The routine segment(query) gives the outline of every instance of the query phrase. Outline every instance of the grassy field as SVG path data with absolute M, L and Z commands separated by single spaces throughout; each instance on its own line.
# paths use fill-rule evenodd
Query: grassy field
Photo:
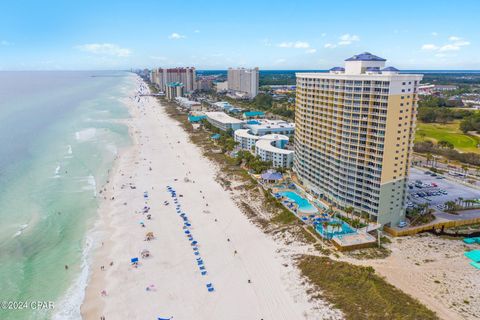
M 459 122 L 455 122 L 447 124 L 429 123 L 425 123 L 417 122 L 417 128 L 415 142 L 429 140 L 436 142 L 443 140 L 452 143 L 456 149 L 462 152 L 471 152 L 480 153 L 480 149 L 476 147 L 480 142 L 480 138 L 472 135 L 464 134 L 459 130 Z

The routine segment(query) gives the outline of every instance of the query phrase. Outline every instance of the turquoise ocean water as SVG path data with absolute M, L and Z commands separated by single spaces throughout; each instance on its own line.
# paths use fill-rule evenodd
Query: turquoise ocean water
M 96 194 L 96 186 L 103 185 L 118 150 L 130 144 L 127 127 L 117 120 L 129 118 L 128 109 L 119 99 L 127 96 L 134 88 L 133 76 L 125 72 L 83 72 L 0 72 L 0 301 L 55 301 L 55 309 L 49 312 L 27 309 L 19 311 L 9 310 L 0 310 L 0 319 L 77 319 L 88 271 L 87 263 L 92 241 L 89 235 L 97 214 L 98 200 Z

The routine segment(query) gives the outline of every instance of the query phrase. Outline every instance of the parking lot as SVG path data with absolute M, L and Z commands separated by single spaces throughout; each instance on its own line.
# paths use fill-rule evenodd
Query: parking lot
M 408 186 L 410 207 L 412 204 L 421 204 L 427 202 L 436 209 L 440 209 L 436 206 L 443 204 L 448 201 L 454 201 L 460 197 L 465 200 L 474 199 L 480 199 L 480 190 L 457 183 L 440 176 L 434 176 L 427 174 L 423 171 L 415 168 L 412 168 L 410 172 L 409 182 L 410 188 Z

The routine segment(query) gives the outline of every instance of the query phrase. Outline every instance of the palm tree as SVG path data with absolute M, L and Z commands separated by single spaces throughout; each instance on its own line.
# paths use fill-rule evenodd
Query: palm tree
M 461 167 L 463 171 L 464 175 L 465 174 L 464 178 L 468 177 L 467 176 L 468 171 L 469 167 L 466 165 L 462 165 L 462 167 Z
M 348 207 L 344 209 L 346 210 L 344 210 L 347 215 L 347 218 L 350 213 L 352 216 L 351 220 L 352 219 L 353 222 L 353 214 L 354 208 L 351 206 Z
M 446 204 L 445 205 L 447 209 L 447 211 L 452 212 L 450 213 L 455 213 L 456 209 L 456 205 L 457 206 L 455 202 L 453 201 L 448 201 L 444 203 Z
M 432 161 L 432 154 L 431 153 L 427 153 L 426 155 L 427 167 L 430 161 L 431 159 Z
M 459 197 L 458 200 L 460 206 L 463 206 L 464 202 L 463 203 L 464 199 L 461 197 Z

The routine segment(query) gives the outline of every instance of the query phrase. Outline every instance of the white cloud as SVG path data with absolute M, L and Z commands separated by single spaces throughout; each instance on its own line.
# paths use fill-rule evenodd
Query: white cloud
M 343 46 L 353 44 L 351 43 L 356 42 L 360 41 L 360 40 L 359 36 L 355 35 L 352 35 L 347 33 L 339 37 L 339 41 L 336 43 L 326 43 L 324 46 L 324 48 L 328 48 L 332 49 L 337 47 L 339 46 Z
M 283 42 L 279 44 L 278 43 L 278 47 L 285 48 L 295 48 L 306 49 L 310 48 L 310 44 L 307 42 L 301 41 L 298 41 L 294 42 Z
M 305 51 L 307 52 L 305 53 L 312 54 L 317 52 L 317 49 L 312 48 Z
M 178 33 L 175 32 L 171 34 L 168 38 L 173 40 L 177 40 L 186 38 L 187 37 Z
M 0 46 L 8 46 L 12 45 L 12 43 L 8 41 L 4 40 L 0 41 Z
M 470 45 L 470 42 L 462 39 L 462 38 L 455 36 L 451 36 L 448 38 L 449 42 L 450 43 L 443 44 L 445 45 L 440 46 L 433 44 L 424 44 L 421 48 L 422 50 L 437 51 L 441 52 L 452 51 L 459 51 L 462 47 Z
M 360 41 L 360 38 L 356 35 L 345 34 L 340 37 L 340 42 L 339 40 L 338 45 L 348 45 L 354 42 Z
M 438 34 L 437 32 L 432 32 L 431 35 L 435 37 L 439 35 Z
M 325 37 L 327 34 L 328 33 L 323 33 L 322 32 L 321 37 Z
M 423 45 L 422 45 L 421 49 L 424 50 L 437 50 L 438 48 L 439 47 L 433 44 L 425 44 Z
M 276 60 L 275 59 L 274 64 L 281 64 L 286 62 L 286 59 L 280 58 Z
M 128 57 L 131 53 L 130 49 L 122 48 L 115 44 L 107 43 L 94 43 L 90 44 L 86 44 L 75 47 L 80 50 L 94 54 L 100 55 L 111 56 L 124 57 Z
M 200 30 L 196 29 L 195 31 L 194 29 L 194 33 L 200 33 Z

